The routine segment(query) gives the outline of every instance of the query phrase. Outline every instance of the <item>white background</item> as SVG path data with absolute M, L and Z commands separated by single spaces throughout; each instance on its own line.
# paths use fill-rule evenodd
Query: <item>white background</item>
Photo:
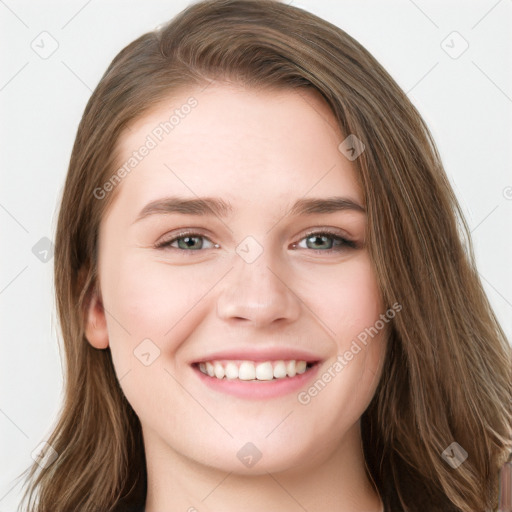
M 53 240 L 57 208 L 78 123 L 89 96 L 113 57 L 129 42 L 167 20 L 188 5 L 189 1 L 95 0 L 30 1 L 0 0 L 1 69 L 0 74 L 1 134 L 0 165 L 0 221 L 3 251 L 0 267 L 1 346 L 0 389 L 0 435 L 1 441 L 0 512 L 15 511 L 19 500 L 21 486 L 14 478 L 31 463 L 31 452 L 49 433 L 61 403 L 62 376 L 52 284 L 52 260 L 42 263 L 31 250 L 43 236 Z M 293 5 L 307 9 L 344 29 L 373 53 L 407 93 L 427 122 L 438 145 L 447 172 L 471 228 L 479 271 L 488 296 L 508 336 L 512 339 L 512 154 L 512 54 L 509 34 L 512 23 L 512 0 L 447 1 L 407 0 L 354 0 L 332 1 L 294 0 Z M 41 58 L 30 46 L 38 43 L 44 30 L 59 43 L 56 51 L 46 59 Z M 441 44 L 453 46 L 452 53 L 463 47 L 452 31 L 457 31 L 470 45 L 456 60 L 446 53 Z

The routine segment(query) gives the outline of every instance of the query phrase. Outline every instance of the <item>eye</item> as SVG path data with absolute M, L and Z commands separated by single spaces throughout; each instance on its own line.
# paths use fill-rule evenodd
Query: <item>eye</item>
M 292 244 L 292 248 L 310 249 L 318 253 L 325 253 L 338 252 L 350 249 L 357 249 L 359 244 L 344 237 L 326 230 L 310 232 L 297 243 Z M 180 232 L 177 236 L 158 242 L 154 248 L 177 251 L 190 254 L 203 249 L 216 248 L 220 246 L 214 243 L 201 233 L 195 232 Z M 205 247 L 204 241 L 207 241 L 208 246 Z
M 157 243 L 155 247 L 158 248 L 181 250 L 183 252 L 191 252 L 198 251 L 204 248 L 203 240 L 207 240 L 211 245 L 213 247 L 218 247 L 218 245 L 213 243 L 206 237 L 200 233 L 192 232 L 182 232 L 170 239 Z
M 297 243 L 293 244 L 292 247 L 308 248 L 318 253 L 323 253 L 338 252 L 349 249 L 354 249 L 358 248 L 358 243 L 328 231 L 324 230 L 322 231 L 315 231 L 309 233 Z M 305 245 L 306 246 L 301 242 L 305 241 Z

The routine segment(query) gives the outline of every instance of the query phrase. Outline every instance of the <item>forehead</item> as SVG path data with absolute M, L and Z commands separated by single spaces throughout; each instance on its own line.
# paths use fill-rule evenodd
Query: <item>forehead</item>
M 203 90 L 198 87 L 176 92 L 135 121 L 121 137 L 118 144 L 119 166 L 125 164 L 139 148 L 150 143 L 151 148 L 136 164 L 120 185 L 127 200 L 137 202 L 154 199 L 155 194 L 213 195 L 251 200 L 255 197 L 264 197 L 281 201 L 293 192 L 295 196 L 312 195 L 332 195 L 337 191 L 351 194 L 354 200 L 361 200 L 353 164 L 339 151 L 338 146 L 344 139 L 331 110 L 318 91 L 303 89 L 259 90 L 214 83 Z

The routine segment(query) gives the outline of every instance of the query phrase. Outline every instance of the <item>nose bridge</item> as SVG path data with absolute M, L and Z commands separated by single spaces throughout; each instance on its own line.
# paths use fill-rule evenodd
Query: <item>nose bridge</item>
M 295 320 L 299 313 L 299 300 L 290 289 L 285 280 L 279 273 L 279 262 L 272 257 L 272 251 L 265 248 L 252 237 L 248 237 L 237 246 L 234 258 L 234 267 L 227 277 L 217 302 L 217 310 L 219 317 L 225 320 L 232 318 L 244 319 L 260 326 L 271 323 L 276 320 L 280 319 Z

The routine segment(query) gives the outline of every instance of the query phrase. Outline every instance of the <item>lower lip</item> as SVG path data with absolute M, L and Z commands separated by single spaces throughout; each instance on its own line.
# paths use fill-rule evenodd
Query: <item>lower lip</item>
M 201 372 L 198 367 L 193 366 L 193 369 L 203 383 L 215 391 L 228 394 L 245 399 L 268 399 L 287 395 L 298 391 L 314 378 L 318 371 L 320 364 L 317 363 L 303 373 L 292 377 L 288 377 L 281 379 L 276 379 L 269 381 L 245 381 L 237 379 L 218 379 L 207 375 Z

